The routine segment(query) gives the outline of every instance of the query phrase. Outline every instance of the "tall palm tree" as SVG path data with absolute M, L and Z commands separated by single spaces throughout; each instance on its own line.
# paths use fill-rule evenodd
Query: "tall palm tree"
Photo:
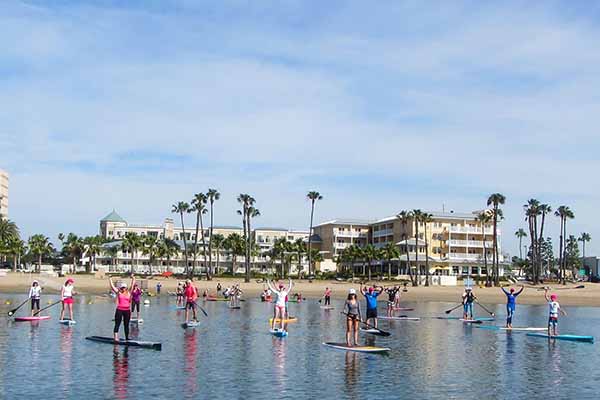
M 212 242 L 213 238 L 214 216 L 214 202 L 220 199 L 220 194 L 217 189 L 209 189 L 206 195 L 208 199 L 210 206 L 210 219 L 209 242 L 209 264 L 210 274 L 213 275 L 212 252 L 212 248 L 213 244 Z
M 505 204 L 506 197 L 499 193 L 493 193 L 488 197 L 487 204 L 488 206 L 492 206 L 493 214 L 493 244 L 494 250 L 493 255 L 494 267 L 495 285 L 499 287 L 499 256 L 497 234 L 498 221 L 502 218 L 502 211 L 499 206 Z
M 538 216 L 541 215 L 540 202 L 535 199 L 531 199 L 523 206 L 528 224 L 530 240 L 530 249 L 529 253 L 531 269 L 533 276 L 533 280 L 536 285 L 539 282 L 541 273 L 538 267 L 538 260 L 540 253 L 539 251 L 540 245 L 538 238 Z
M 391 280 L 391 272 L 392 266 L 391 268 L 392 263 L 391 262 L 392 259 L 399 258 L 400 254 L 400 252 L 397 246 L 393 243 L 388 243 L 382 248 L 383 255 L 387 262 L 388 268 L 388 280 Z
M 250 219 L 252 218 L 251 214 L 255 211 L 249 210 L 253 206 L 255 202 L 254 198 L 248 194 L 243 194 L 243 193 L 238 196 L 237 200 L 242 206 L 242 210 L 238 210 L 238 212 L 242 217 L 244 229 L 245 253 L 245 266 L 246 272 L 245 277 L 245 281 L 248 282 L 250 281 L 250 258 L 251 248 L 250 244 L 251 236 Z M 256 211 L 259 216 L 260 214 L 257 209 Z
M 294 243 L 294 248 L 296 252 L 297 260 L 298 277 L 300 278 L 302 275 L 302 257 L 306 254 L 307 256 L 311 256 L 311 254 L 308 254 L 307 246 L 302 238 L 298 238 Z M 310 272 L 310 267 L 309 269 L 309 274 Z
M 101 236 L 97 235 L 95 236 L 85 237 L 82 241 L 85 252 L 88 254 L 89 261 L 88 265 L 86 269 L 88 273 L 92 272 L 96 270 L 96 258 L 98 254 L 102 251 L 102 247 L 104 240 Z
M 579 238 L 577 240 L 582 242 L 582 265 L 585 269 L 585 259 L 586 247 L 586 243 L 591 241 L 591 236 L 589 233 L 583 232 Z M 590 268 L 589 277 L 590 279 L 591 277 L 591 270 Z
M 6 243 L 6 247 L 7 253 L 13 257 L 13 272 L 17 272 L 17 268 L 20 264 L 21 257 L 26 253 L 27 248 L 24 241 L 17 237 L 14 237 Z
M 313 274 L 311 254 L 312 245 L 313 223 L 314 211 L 316 202 L 323 199 L 323 196 L 319 192 L 315 191 L 310 191 L 307 195 L 307 200 L 308 198 L 311 202 L 310 227 L 309 231 L 308 246 L 308 258 L 309 276 Z
M 251 205 L 248 209 L 246 217 L 247 219 L 248 238 L 246 244 L 247 247 L 246 252 L 247 256 L 246 263 L 246 270 L 245 281 L 246 283 L 250 282 L 250 276 L 252 261 L 254 258 L 253 253 L 256 246 L 255 245 L 253 236 L 251 232 L 252 219 L 260 216 L 260 210 Z
M 519 239 L 519 247 L 520 259 L 523 260 L 522 249 L 522 239 L 525 237 L 527 237 L 527 234 L 524 229 L 520 228 L 515 232 L 515 236 Z
M 559 249 L 560 271 L 560 276 L 562 284 L 566 284 L 566 258 L 565 253 L 567 229 L 566 230 L 567 220 L 574 218 L 574 214 L 571 209 L 567 206 L 561 205 L 555 212 L 555 216 L 560 217 L 560 240 Z
M 211 244 L 215 246 L 214 247 L 216 251 L 216 273 L 218 276 L 219 272 L 219 271 L 220 249 L 223 247 L 223 243 L 225 239 L 225 237 L 221 234 L 216 234 L 212 235 L 211 239 L 209 241 L 209 247 Z M 209 253 L 210 255 L 210 250 Z
M 78 264 L 78 260 L 80 260 L 83 254 L 84 246 L 83 238 L 78 237 L 75 233 L 69 233 L 65 239 L 65 234 L 59 233 L 58 237 L 62 244 L 62 251 L 64 255 L 71 258 L 72 264 L 71 272 L 75 273 Z
M 377 258 L 378 252 L 376 248 L 371 244 L 369 244 L 364 247 L 363 252 L 366 263 L 367 261 L 368 273 L 368 280 L 371 281 L 372 267 L 371 269 L 373 260 Z
M 406 232 L 403 236 L 406 244 L 405 249 L 407 260 L 407 266 L 409 277 L 413 286 L 417 286 L 415 281 L 412 273 L 412 269 L 410 263 L 410 255 L 408 243 L 408 234 L 407 236 L 408 228 L 408 224 L 411 223 L 414 218 L 412 211 L 403 210 L 396 216 L 399 220 L 403 226 L 403 232 Z
M 188 203 L 179 201 L 177 204 L 172 205 L 172 213 L 179 213 L 182 227 L 183 234 L 184 252 L 185 268 L 185 272 L 189 277 L 189 266 L 187 246 L 187 241 L 184 220 L 184 214 L 187 213 L 190 207 Z
M 421 270 L 419 262 L 419 225 L 422 219 L 423 213 L 420 209 L 413 209 L 412 213 L 415 225 L 415 233 L 414 237 L 415 241 L 415 254 L 416 254 L 415 258 L 417 267 L 416 274 L 416 285 L 420 285 L 420 280 Z
M 427 227 L 429 223 L 433 222 L 433 215 L 429 213 L 423 212 L 421 215 L 421 221 L 424 225 L 424 230 L 425 250 L 425 254 L 426 262 L 425 260 L 426 268 L 426 277 L 425 286 L 429 286 L 430 275 L 429 266 L 429 254 L 428 249 L 429 243 L 428 236 Z
M 196 222 L 194 244 L 194 254 L 192 270 L 192 276 L 194 273 L 194 269 L 196 266 L 198 244 L 199 228 L 201 232 L 203 252 L 203 263 L 205 267 L 207 281 L 211 279 L 210 273 L 210 269 L 206 265 L 206 247 L 204 231 L 203 226 L 203 217 L 201 217 L 209 211 L 206 208 L 207 201 L 208 199 L 206 194 L 202 193 L 199 193 L 194 195 L 192 202 L 191 201 L 192 206 L 189 211 L 196 213 Z
M 488 269 L 487 260 L 487 250 L 485 230 L 486 225 L 492 220 L 491 214 L 489 210 L 485 210 L 477 214 L 476 220 L 481 224 L 481 228 L 483 248 L 484 267 L 486 271 L 486 285 L 489 286 L 491 285 L 490 274 Z
M 134 261 L 136 255 L 138 251 L 142 248 L 142 244 L 141 237 L 135 233 L 131 232 L 127 232 L 124 237 L 121 243 L 121 250 L 125 251 L 130 253 L 131 261 L 130 273 L 133 274 L 135 270 L 134 269 L 135 264 Z
M 161 241 L 157 238 L 153 236 L 147 236 L 143 238 L 141 245 L 142 245 L 142 252 L 149 257 L 149 274 L 151 277 L 153 272 L 152 267 L 156 259 L 160 253 L 160 245 Z
M 43 257 L 52 254 L 54 251 L 54 247 L 50 241 L 50 239 L 44 235 L 40 234 L 35 234 L 29 238 L 28 243 L 29 250 L 31 254 L 37 257 L 37 272 L 41 272 L 41 265 Z

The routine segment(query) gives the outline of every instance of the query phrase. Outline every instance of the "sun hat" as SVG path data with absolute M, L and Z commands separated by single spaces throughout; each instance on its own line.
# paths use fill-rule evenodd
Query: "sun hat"
M 121 282 L 119 285 L 119 288 L 127 288 L 127 284 L 125 282 Z
M 350 288 L 352 289 L 349 289 L 349 294 L 356 294 L 356 290 L 354 288 Z

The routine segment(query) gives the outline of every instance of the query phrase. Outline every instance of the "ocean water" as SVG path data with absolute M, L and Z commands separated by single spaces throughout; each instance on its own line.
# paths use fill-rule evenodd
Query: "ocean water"
M 116 346 L 84 340 L 89 335 L 111 336 L 114 304 L 110 299 L 94 296 L 80 298 L 75 305 L 76 325 L 69 327 L 58 324 L 59 305 L 48 310 L 53 319 L 34 323 L 13 321 L 5 316 L 8 311 L 25 298 L 21 296 L 0 294 L 0 398 L 7 399 L 261 399 L 274 397 L 280 399 L 495 399 L 598 398 L 600 355 L 598 344 L 557 341 L 528 337 L 523 333 L 482 329 L 453 320 L 433 319 L 455 303 L 404 303 L 416 310 L 400 314 L 423 317 L 420 321 L 380 321 L 380 327 L 392 333 L 390 338 L 361 334 L 362 343 L 392 348 L 388 355 L 352 353 L 323 347 L 322 341 L 344 341 L 344 318 L 339 312 L 343 303 L 334 301 L 335 310 L 323 311 L 315 300 L 290 305 L 291 314 L 298 317 L 298 322 L 289 324 L 289 337 L 276 339 L 268 333 L 268 319 L 272 313 L 272 305 L 253 300 L 243 301 L 241 310 L 230 310 L 225 302 L 202 303 L 210 317 L 200 316 L 201 325 L 194 329 L 183 329 L 184 312 L 174 308 L 175 300 L 171 297 L 150 298 L 151 305 L 142 309 L 144 324 L 133 328 L 131 337 L 163 342 L 162 351 Z M 594 308 L 564 307 L 570 315 L 560 319 L 560 332 L 594 336 L 600 330 L 600 311 Z M 518 306 L 513 326 L 546 326 L 546 306 Z M 485 305 L 500 315 L 498 320 L 487 324 L 503 324 L 504 305 Z M 42 304 L 57 298 L 46 295 Z M 24 306 L 16 315 L 28 312 Z M 3 304 L 8 298 L 14 305 Z

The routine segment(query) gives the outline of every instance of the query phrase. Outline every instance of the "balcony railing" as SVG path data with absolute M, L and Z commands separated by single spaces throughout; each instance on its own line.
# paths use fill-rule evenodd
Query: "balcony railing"
M 334 248 L 339 249 L 344 249 L 350 246 L 352 244 L 348 243 L 342 243 L 334 242 Z
M 382 229 L 384 230 L 373 231 L 373 237 L 377 237 L 393 235 L 393 229 Z
M 366 232 L 346 231 L 345 231 L 334 229 L 334 235 L 337 236 L 344 237 L 361 238 L 365 238 L 368 236 Z
M 453 239 L 449 240 L 449 246 L 471 247 L 478 247 L 483 248 L 483 241 L 473 240 L 461 240 Z M 492 241 L 488 241 L 486 240 L 485 244 L 488 249 L 492 248 L 493 243 Z
M 482 232 L 481 227 L 458 226 L 451 226 L 449 229 L 450 233 L 464 233 L 481 234 Z M 493 233 L 493 228 L 485 228 L 483 232 L 487 235 L 492 235 Z M 498 234 L 500 234 L 500 229 L 498 229 Z

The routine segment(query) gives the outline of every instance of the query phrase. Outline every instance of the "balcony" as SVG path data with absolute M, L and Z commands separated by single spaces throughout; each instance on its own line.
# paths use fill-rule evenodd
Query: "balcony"
M 334 236 L 344 237 L 355 238 L 367 238 L 368 236 L 366 232 L 360 232 L 344 230 L 344 231 L 336 229 L 333 230 Z
M 459 253 L 449 253 L 448 256 L 450 260 L 456 260 L 460 259 L 467 260 L 478 260 L 483 258 L 483 254 L 479 254 Z
M 334 242 L 334 248 L 337 249 L 344 249 L 348 248 L 351 244 L 349 243 L 342 243 Z
M 460 240 L 452 239 L 448 241 L 450 246 L 465 247 L 474 247 L 483 248 L 483 241 L 471 240 Z M 493 241 L 487 241 L 486 239 L 486 248 L 491 249 L 493 245 Z
M 479 227 L 461 226 L 451 226 L 449 229 L 450 233 L 462 233 L 481 234 L 482 232 L 481 228 Z M 493 228 L 485 228 L 483 232 L 487 235 L 492 235 L 493 233 Z M 500 229 L 497 230 L 498 234 L 500 234 Z
M 383 230 L 373 231 L 373 237 L 377 237 L 393 235 L 393 229 L 381 229 Z

